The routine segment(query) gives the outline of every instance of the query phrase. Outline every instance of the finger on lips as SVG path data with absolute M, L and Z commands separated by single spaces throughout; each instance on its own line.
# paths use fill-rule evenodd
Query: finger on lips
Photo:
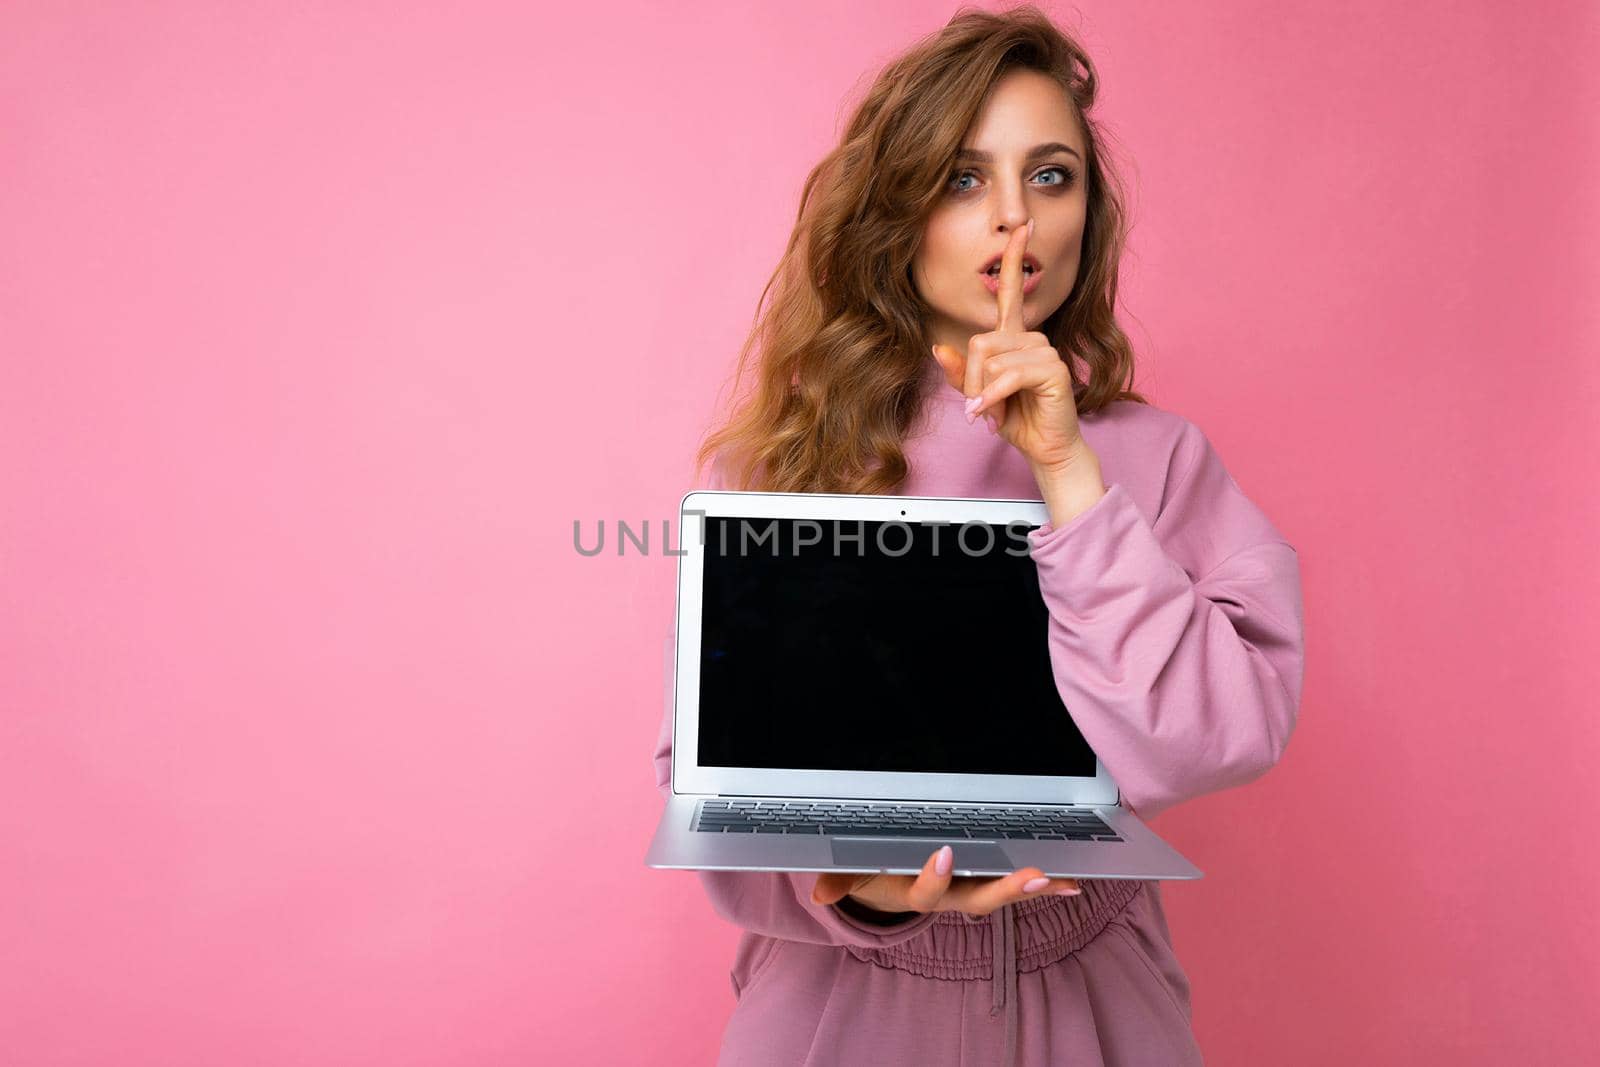
M 1027 332 L 1023 315 L 1023 259 L 1034 224 L 1031 217 L 1025 225 L 1013 230 L 1002 254 L 997 299 L 997 324 L 994 333 L 1021 334 Z M 968 397 L 966 412 L 969 423 L 991 406 L 984 403 L 982 394 L 986 384 L 984 380 L 987 352 L 973 353 L 970 345 L 964 392 Z M 998 426 L 1005 419 L 1003 398 L 992 407 L 993 415 L 987 416 L 991 432 L 998 432 Z M 979 349 L 986 349 L 988 345 L 978 344 Z
M 991 343 L 985 339 L 995 334 L 1022 335 L 1026 333 L 1024 317 L 1023 260 L 1035 221 L 1030 218 L 1026 224 L 1013 230 L 1002 253 L 997 294 L 997 328 L 988 335 L 976 335 L 969 343 L 963 366 L 957 362 L 962 357 L 940 345 L 932 345 L 932 351 L 953 386 L 961 379 L 959 387 L 966 397 L 965 412 L 969 425 L 982 413 L 992 434 L 1006 421 L 1006 397 L 1001 397 L 985 404 L 983 394 L 986 386 L 994 383 L 985 381 Z
M 1031 217 L 1025 225 L 1014 230 L 1002 255 L 997 300 L 998 311 L 996 332 L 1009 333 L 1020 333 L 1026 330 L 1023 320 L 1023 260 L 1033 224 Z

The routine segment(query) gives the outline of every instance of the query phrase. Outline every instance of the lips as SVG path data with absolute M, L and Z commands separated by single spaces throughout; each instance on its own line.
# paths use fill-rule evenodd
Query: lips
M 1030 295 L 1038 288 L 1042 274 L 1041 270 L 1024 273 L 1022 292 L 1024 296 Z M 998 272 L 993 274 L 985 273 L 980 274 L 981 282 L 991 294 L 998 295 L 1000 284 Z
M 993 271 L 997 273 L 1003 258 L 1003 254 L 996 254 L 988 260 L 980 270 L 979 273 L 987 274 Z M 1022 259 L 1023 266 L 1030 269 L 1035 273 L 1039 272 L 1042 268 L 1036 257 L 1031 253 L 1025 252 Z

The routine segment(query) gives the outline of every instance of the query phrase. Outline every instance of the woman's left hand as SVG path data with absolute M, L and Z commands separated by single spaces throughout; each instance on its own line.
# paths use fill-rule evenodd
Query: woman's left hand
M 970 337 L 965 357 L 950 347 L 936 344 L 931 348 L 951 385 L 968 397 L 968 421 L 987 415 L 995 420 L 990 429 L 1024 454 L 1037 475 L 1065 470 L 1089 450 L 1080 433 L 1069 368 L 1043 333 L 1025 331 L 1023 316 L 1023 257 L 1032 226 L 1031 222 L 1014 230 L 1002 257 L 997 298 L 997 329 Z

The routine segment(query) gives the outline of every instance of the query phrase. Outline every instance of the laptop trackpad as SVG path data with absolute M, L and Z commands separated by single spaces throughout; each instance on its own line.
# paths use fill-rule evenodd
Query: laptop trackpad
M 841 866 L 862 867 L 894 867 L 920 869 L 938 845 L 928 842 L 862 838 L 835 837 L 831 839 L 833 861 Z M 1014 866 L 1000 846 L 991 843 L 951 841 L 954 866 L 966 869 L 1011 870 Z

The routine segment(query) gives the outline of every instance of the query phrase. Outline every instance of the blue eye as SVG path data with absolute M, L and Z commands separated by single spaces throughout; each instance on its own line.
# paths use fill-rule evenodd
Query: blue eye
M 1061 181 L 1049 184 L 1061 186 L 1070 186 L 1074 181 L 1076 177 L 1075 172 L 1069 168 L 1058 166 L 1053 166 L 1041 172 L 1041 175 L 1046 173 L 1057 172 L 1062 175 Z

